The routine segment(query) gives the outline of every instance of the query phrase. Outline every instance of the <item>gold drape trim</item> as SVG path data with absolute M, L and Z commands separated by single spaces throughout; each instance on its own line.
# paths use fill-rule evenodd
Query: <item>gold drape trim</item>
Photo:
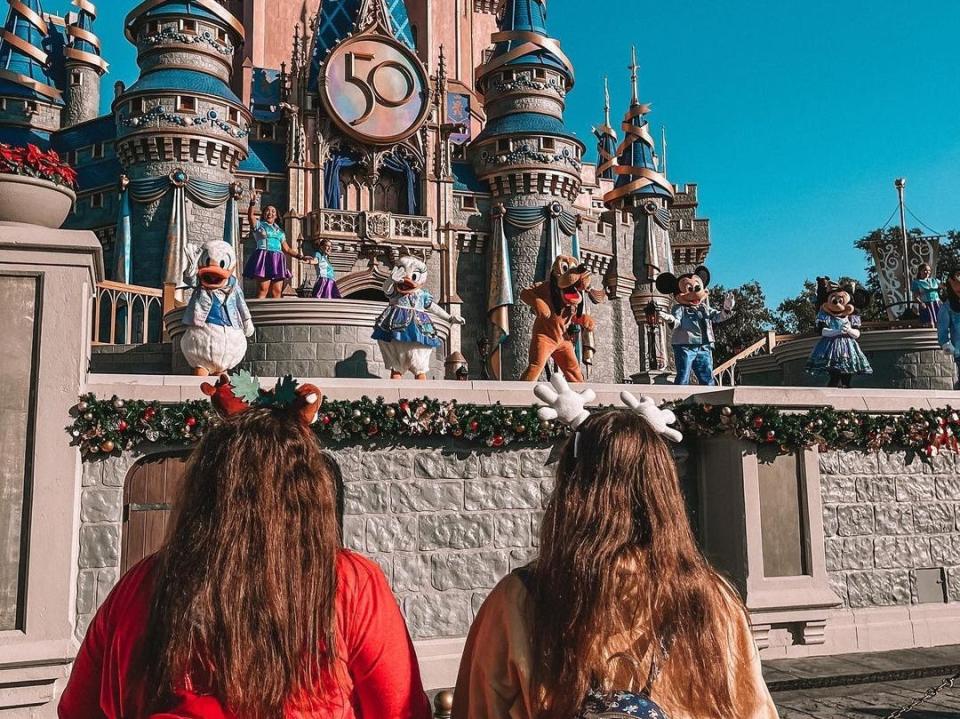
M 225 22 L 240 35 L 242 40 L 245 36 L 244 28 L 241 22 L 222 6 L 213 0 L 192 0 L 197 4 L 218 17 Z M 130 42 L 135 42 L 131 29 L 131 25 L 139 16 L 160 5 L 164 4 L 168 0 L 146 0 L 129 12 L 125 20 L 125 33 Z
M 603 203 L 609 203 L 650 185 L 657 185 L 669 193 L 670 197 L 674 197 L 674 191 L 672 186 L 666 178 L 660 173 L 645 167 L 628 167 L 618 166 L 613 169 L 619 175 L 625 175 L 636 176 L 640 178 L 606 193 L 603 197 Z
M 32 24 L 45 35 L 49 32 L 47 23 L 40 15 L 18 0 L 8 0 L 11 9 L 18 13 Z
M 95 34 L 81 28 L 74 26 L 68 26 L 67 33 L 73 38 L 85 41 L 91 44 L 99 50 L 101 47 L 99 39 Z
M 73 0 L 72 4 L 78 8 L 79 10 L 84 11 L 93 16 L 96 17 L 97 13 L 96 7 L 93 3 L 88 0 Z
M 523 31 L 505 31 L 494 33 L 491 38 L 493 43 L 507 42 L 516 40 L 524 43 L 506 53 L 493 58 L 485 65 L 478 69 L 477 78 L 480 79 L 513 60 L 533 52 L 544 50 L 551 52 L 559 59 L 571 76 L 571 82 L 574 75 L 573 65 L 562 50 L 558 41 L 535 33 Z
M 65 57 L 92 65 L 105 73 L 109 67 L 107 62 L 100 56 L 73 48 L 64 48 Z
M 6 79 L 18 84 L 26 87 L 40 94 L 52 99 L 57 100 L 61 99 L 62 93 L 56 88 L 39 82 L 29 77 L 0 68 L 0 79 Z
M 42 65 L 46 66 L 48 62 L 48 54 L 42 50 L 34 46 L 20 37 L 5 29 L 0 30 L 0 37 L 7 43 L 33 59 Z

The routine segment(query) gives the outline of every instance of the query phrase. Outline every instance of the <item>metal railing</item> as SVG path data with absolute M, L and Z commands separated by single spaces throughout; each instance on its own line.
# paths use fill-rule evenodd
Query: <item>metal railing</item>
M 717 386 L 733 387 L 737 385 L 737 368 L 740 361 L 762 354 L 770 354 L 775 347 L 794 339 L 796 335 L 780 335 L 771 331 L 764 337 L 746 348 L 725 362 L 715 368 L 713 375 Z
M 431 243 L 433 238 L 433 223 L 431 217 L 404 215 L 378 211 L 365 211 L 359 212 L 324 208 L 311 212 L 308 216 L 308 233 L 314 240 L 325 239 L 361 240 L 387 243 L 420 245 Z
M 163 341 L 162 319 L 165 303 L 164 290 L 109 281 L 98 282 L 93 305 L 92 345 L 120 345 L 143 344 Z

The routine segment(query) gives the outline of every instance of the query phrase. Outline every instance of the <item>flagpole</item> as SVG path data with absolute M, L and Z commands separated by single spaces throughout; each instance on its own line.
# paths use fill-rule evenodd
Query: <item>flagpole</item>
M 910 314 L 910 296 L 911 278 L 905 217 L 905 212 L 904 191 L 906 182 L 906 178 L 896 178 L 894 183 L 898 193 L 900 223 L 903 243 L 904 281 L 905 307 L 902 314 Z

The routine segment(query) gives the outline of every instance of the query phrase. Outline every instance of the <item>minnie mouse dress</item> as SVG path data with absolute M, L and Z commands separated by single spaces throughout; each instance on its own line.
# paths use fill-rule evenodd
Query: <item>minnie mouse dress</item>
M 856 339 L 842 334 L 834 337 L 821 337 L 807 363 L 806 370 L 809 374 L 868 375 L 873 373 L 873 369 Z M 817 328 L 820 333 L 823 329 L 840 330 L 851 328 L 858 329 L 861 325 L 860 315 L 853 315 L 848 318 L 839 318 L 821 310 L 817 317 Z

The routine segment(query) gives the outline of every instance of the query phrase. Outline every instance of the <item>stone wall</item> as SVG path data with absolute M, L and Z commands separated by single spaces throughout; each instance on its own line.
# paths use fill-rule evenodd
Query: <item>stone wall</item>
M 931 465 L 923 465 L 918 458 L 908 466 L 904 454 L 829 452 L 821 455 L 820 464 L 827 568 L 832 588 L 849 608 L 918 604 L 917 569 L 945 569 L 948 601 L 960 601 L 960 482 L 956 455 L 948 453 L 935 457 Z

